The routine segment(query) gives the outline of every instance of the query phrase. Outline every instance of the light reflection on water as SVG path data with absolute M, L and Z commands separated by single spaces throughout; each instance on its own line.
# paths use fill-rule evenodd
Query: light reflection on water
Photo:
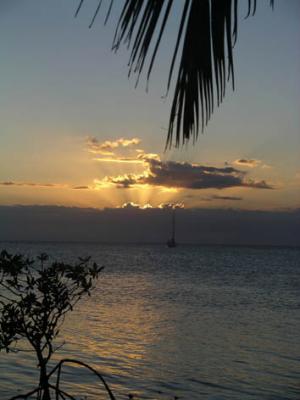
M 184 399 L 255 399 L 278 400 L 300 398 L 300 316 L 299 312 L 300 304 L 299 249 L 278 248 L 204 247 L 181 246 L 175 249 L 168 249 L 162 246 L 109 246 L 86 244 L 9 244 L 1 245 L 9 250 L 35 254 L 45 250 L 55 259 L 71 260 L 88 254 L 101 265 L 106 267 L 91 298 L 84 299 L 74 312 L 66 319 L 61 338 L 67 344 L 55 355 L 56 359 L 63 357 L 76 358 L 88 363 L 106 375 L 108 381 L 120 399 L 132 392 L 144 399 L 170 399 L 172 394 Z M 32 387 L 36 378 L 35 361 L 30 353 L 6 354 L 0 353 L 0 389 L 1 399 Z M 77 367 L 67 367 L 64 374 L 65 389 L 73 388 L 71 393 L 99 400 L 99 386 L 89 372 Z

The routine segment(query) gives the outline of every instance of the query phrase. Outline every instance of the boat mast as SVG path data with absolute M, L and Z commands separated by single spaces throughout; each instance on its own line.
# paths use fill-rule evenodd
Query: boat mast
M 172 241 L 175 242 L 175 208 L 173 208 L 172 217 Z

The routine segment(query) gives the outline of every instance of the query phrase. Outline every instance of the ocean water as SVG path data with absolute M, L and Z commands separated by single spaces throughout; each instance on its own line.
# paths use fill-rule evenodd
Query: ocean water
M 76 358 L 88 363 L 104 375 L 118 399 L 125 399 L 130 392 L 140 399 L 172 399 L 176 395 L 179 399 L 228 400 L 267 400 L 300 399 L 300 248 L 196 246 L 180 246 L 174 249 L 169 249 L 162 245 L 121 245 L 34 243 L 0 243 L 1 248 L 34 256 L 43 251 L 48 253 L 53 260 L 73 261 L 79 256 L 89 256 L 105 268 L 91 297 L 84 299 L 66 319 L 56 344 L 65 344 L 55 355 L 55 360 L 65 357 Z M 37 378 L 36 361 L 31 352 L 7 353 L 0 352 L 0 399 L 6 399 L 13 395 L 33 388 Z M 100 384 L 88 371 L 78 367 L 71 366 L 64 369 L 62 388 L 74 395 L 92 400 L 106 398 Z

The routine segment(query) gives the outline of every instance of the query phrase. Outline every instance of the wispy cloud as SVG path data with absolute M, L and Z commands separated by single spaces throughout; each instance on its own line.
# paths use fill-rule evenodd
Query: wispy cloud
M 0 181 L 0 186 L 11 186 L 28 187 L 53 188 L 58 188 L 67 187 L 67 185 L 60 184 L 54 183 L 44 183 L 30 182 L 26 182 L 8 181 L 2 181 L 1 183 Z
M 234 165 L 238 165 L 239 166 L 252 168 L 256 167 L 261 164 L 261 160 L 253 159 L 252 159 L 241 158 L 234 161 L 233 162 Z
M 117 158 L 116 155 L 114 158 L 110 157 L 100 157 L 94 158 L 94 162 L 95 161 L 103 163 L 115 163 L 120 164 L 118 163 L 139 164 L 143 164 L 143 160 L 142 159 L 134 158 L 129 158 L 121 157 Z
M 131 164 L 143 164 L 143 157 L 145 154 L 144 150 L 135 147 L 142 141 L 138 137 L 130 138 L 121 138 L 114 140 L 106 140 L 102 142 L 94 137 L 88 137 L 86 140 L 87 150 L 96 156 L 92 160 L 102 163 Z
M 131 138 L 121 138 L 114 140 L 106 140 L 102 142 L 94 137 L 88 137 L 86 140 L 87 150 L 96 156 L 92 160 L 101 163 L 131 164 L 143 164 L 148 159 L 160 159 L 159 155 L 154 153 L 147 153 L 141 148 L 136 148 L 136 146 L 140 144 L 141 140 L 137 137 Z
M 76 185 L 55 183 L 46 183 L 19 181 L 0 181 L 0 187 L 27 187 L 39 189 L 38 188 L 60 189 L 66 189 L 85 190 L 94 188 L 92 186 L 82 185 Z
M 268 169 L 273 168 L 269 165 L 264 163 L 263 162 L 262 160 L 254 159 L 241 158 L 236 160 L 231 163 L 240 167 L 244 167 L 251 168 L 260 167 L 263 169 Z
M 133 138 L 128 139 L 124 138 L 120 138 L 113 141 L 109 140 L 103 141 L 105 142 L 100 142 L 97 138 L 93 137 L 88 137 L 86 141 L 87 148 L 89 152 L 96 154 L 108 156 L 112 156 L 117 148 L 126 148 L 138 145 L 140 143 L 140 139 L 135 137 Z

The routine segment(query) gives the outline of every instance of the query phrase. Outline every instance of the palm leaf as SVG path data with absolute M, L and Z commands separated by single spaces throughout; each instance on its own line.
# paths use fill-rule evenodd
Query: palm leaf
M 226 84 L 230 80 L 234 90 L 234 78 L 233 47 L 237 39 L 238 13 L 238 0 L 182 0 L 175 2 L 171 0 L 123 0 L 115 32 L 113 43 L 113 48 L 116 52 L 122 43 L 126 45 L 131 49 L 129 61 L 129 76 L 133 73 L 137 75 L 137 83 L 144 68 L 147 57 L 149 56 L 147 75 L 148 82 L 171 11 L 175 4 L 182 7 L 181 19 L 178 23 L 178 33 L 171 61 L 167 85 L 167 91 L 169 91 L 173 76 L 174 69 L 180 48 L 181 54 L 170 115 L 166 147 L 170 147 L 175 139 L 175 147 L 185 143 L 191 138 L 196 141 L 201 126 L 201 132 L 207 124 L 214 110 L 215 103 L 218 107 L 225 96 Z M 248 9 L 246 17 L 256 14 L 256 0 L 248 0 Z M 100 10 L 102 0 L 100 0 L 90 23 L 91 28 Z M 77 16 L 85 0 L 80 0 L 75 16 Z M 110 0 L 106 20 L 108 19 L 114 0 Z M 274 0 L 270 0 L 270 5 L 274 7 Z M 118 0 L 118 6 L 122 2 Z

